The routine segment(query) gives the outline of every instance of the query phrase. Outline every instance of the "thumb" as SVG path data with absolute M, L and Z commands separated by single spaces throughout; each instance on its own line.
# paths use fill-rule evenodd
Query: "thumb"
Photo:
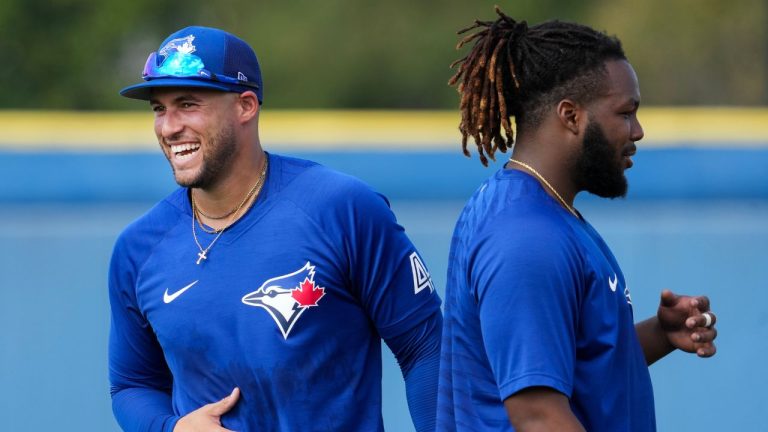
M 661 294 L 660 304 L 664 307 L 671 307 L 676 305 L 679 301 L 679 297 L 670 290 L 668 289 L 664 289 Z
M 209 414 L 215 416 L 220 417 L 232 409 L 239 399 L 240 394 L 240 390 L 236 386 L 231 394 L 225 397 L 219 401 L 211 404 L 209 406 L 210 409 Z

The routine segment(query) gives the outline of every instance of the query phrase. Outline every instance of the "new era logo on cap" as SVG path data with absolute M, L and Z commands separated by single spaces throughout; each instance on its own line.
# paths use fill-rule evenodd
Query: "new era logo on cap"
M 260 68 L 256 55 L 250 46 L 238 37 L 219 29 L 195 26 L 177 31 L 163 41 L 157 51 L 150 54 L 142 74 L 144 82 L 122 89 L 119 94 L 131 98 L 148 100 L 153 87 L 190 87 L 209 88 L 222 91 L 242 93 L 249 90 L 255 92 L 260 102 L 263 102 L 263 88 Z

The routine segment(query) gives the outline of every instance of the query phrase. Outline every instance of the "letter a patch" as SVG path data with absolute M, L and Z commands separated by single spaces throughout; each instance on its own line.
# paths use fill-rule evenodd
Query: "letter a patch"
M 412 270 L 414 289 L 415 294 L 417 294 L 426 288 L 429 288 L 431 294 L 434 290 L 434 288 L 431 277 L 429 273 L 417 253 L 413 252 L 410 256 L 410 261 Z

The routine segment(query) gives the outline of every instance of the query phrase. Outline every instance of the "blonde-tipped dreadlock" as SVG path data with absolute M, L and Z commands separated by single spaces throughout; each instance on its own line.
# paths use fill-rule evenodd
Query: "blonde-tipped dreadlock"
M 467 145 L 468 137 L 472 137 L 477 147 L 481 162 L 487 167 L 489 157 L 495 161 L 495 151 L 505 152 L 514 142 L 514 133 L 509 119 L 514 116 L 518 128 L 537 125 L 548 106 L 567 96 L 584 103 L 599 94 L 604 74 L 604 62 L 613 59 L 626 59 L 619 40 L 579 24 L 556 21 L 548 21 L 529 28 L 526 21 L 517 21 L 504 14 L 497 6 L 495 10 L 499 17 L 496 21 L 476 21 L 473 25 L 459 31 L 460 35 L 475 29 L 480 29 L 460 40 L 456 49 L 474 41 L 474 45 L 468 55 L 451 64 L 451 68 L 459 66 L 458 70 L 449 81 L 449 85 L 456 85 L 460 96 L 462 148 L 465 155 L 470 155 Z

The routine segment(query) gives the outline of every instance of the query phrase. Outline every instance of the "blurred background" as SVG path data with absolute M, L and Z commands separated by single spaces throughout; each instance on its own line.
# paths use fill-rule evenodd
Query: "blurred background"
M 391 199 L 394 212 L 422 254 L 442 295 L 450 236 L 461 207 L 480 182 L 502 166 L 504 157 L 487 169 L 459 152 L 457 94 L 445 84 L 452 74 L 447 65 L 464 54 L 455 50 L 456 32 L 476 19 L 492 19 L 495 2 L 510 16 L 533 23 L 552 18 L 582 22 L 620 37 L 640 79 L 643 104 L 639 116 L 646 133 L 629 174 L 630 192 L 626 200 L 602 200 L 580 195 L 576 206 L 603 235 L 624 268 L 638 321 L 654 313 L 662 287 L 689 294 L 708 293 L 718 316 L 718 356 L 705 361 L 676 352 L 651 368 L 660 431 L 768 430 L 765 360 L 768 351 L 761 343 L 768 331 L 768 101 L 768 4 L 761 0 L 708 0 L 458 1 L 227 1 L 3 0 L 0 4 L 0 294 L 0 413 L 8 431 L 118 431 L 110 409 L 106 348 L 109 318 L 105 277 L 112 246 L 121 229 L 176 187 L 167 164 L 157 150 L 147 105 L 118 97 L 117 90 L 138 81 L 146 58 L 169 33 L 191 24 L 225 28 L 251 43 L 260 58 L 265 84 L 265 107 L 261 118 L 262 142 L 268 151 L 309 158 L 362 178 Z M 385 346 L 384 419 L 388 431 L 412 431 L 399 370 Z
M 444 84 L 450 75 L 447 65 L 457 58 L 455 32 L 477 18 L 487 20 L 495 16 L 492 1 L 435 0 L 370 2 L 346 0 L 307 1 L 253 0 L 202 1 L 98 0 L 4 0 L 0 5 L 0 49 L 4 60 L 0 75 L 3 86 L 0 108 L 101 110 L 137 109 L 135 103 L 119 96 L 115 90 L 138 79 L 147 56 L 172 31 L 194 24 L 224 27 L 252 44 L 261 60 L 265 83 L 265 98 L 269 108 L 333 108 L 450 109 L 456 107 L 455 93 Z M 552 18 L 582 22 L 620 37 L 641 80 L 645 105 L 764 105 L 768 100 L 768 17 L 764 0 L 675 0 L 648 0 L 641 2 L 629 0 L 518 0 L 498 3 L 509 16 L 533 23 Z

